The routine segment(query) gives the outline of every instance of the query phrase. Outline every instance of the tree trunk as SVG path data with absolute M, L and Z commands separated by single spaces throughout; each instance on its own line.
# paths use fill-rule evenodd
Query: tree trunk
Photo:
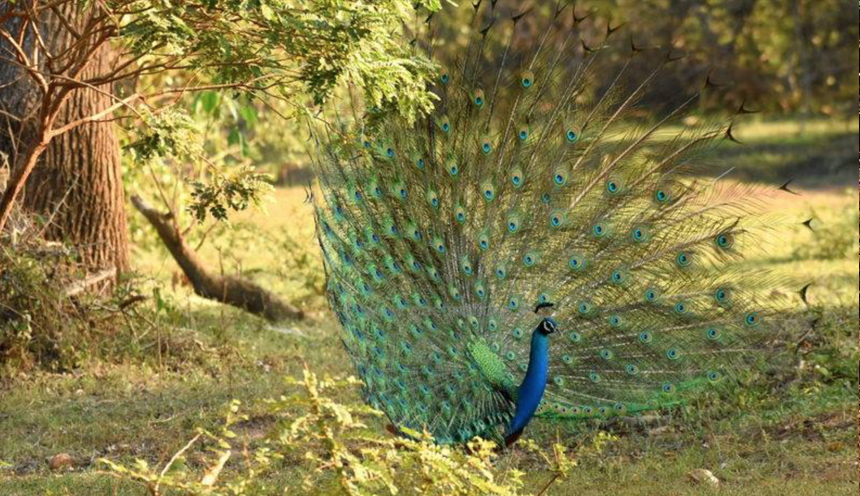
M 25 187 L 23 206 L 29 210 L 49 215 L 55 212 L 52 223 L 47 232 L 50 238 L 67 240 L 77 247 L 83 263 L 90 268 L 116 267 L 120 271 L 128 270 L 128 249 L 127 226 L 118 143 L 112 123 L 89 123 L 78 127 L 52 140 Z M 73 92 L 57 119 L 59 126 L 101 111 L 112 103 L 109 98 L 93 91 L 78 90 Z
M 91 269 L 115 267 L 120 272 L 128 269 L 128 237 L 118 140 L 111 122 L 84 124 L 52 139 L 26 183 L 22 200 L 22 207 L 52 220 L 46 232 L 50 238 L 69 242 L 77 248 L 82 264 Z M 4 111 L 16 116 L 25 117 L 22 123 L 4 119 L 0 131 L 0 152 L 8 156 L 9 164 L 17 164 L 16 155 L 30 148 L 30 141 L 37 139 L 33 120 L 37 118 L 41 97 L 36 86 L 23 71 L 9 64 L 1 64 L 7 67 L 0 68 L 0 101 Z M 72 91 L 53 124 L 55 128 L 99 112 L 113 103 L 110 85 L 97 88 L 80 88 Z M 52 53 L 61 53 L 74 42 L 73 36 L 54 13 L 46 13 L 41 23 L 42 35 Z M 117 57 L 114 49 L 105 43 L 95 54 L 78 79 L 85 80 L 107 72 Z M 59 5 L 59 14 L 73 26 L 80 27 L 87 18 L 89 10 L 79 10 L 75 1 Z M 31 31 L 27 36 L 26 49 L 32 54 L 37 48 Z

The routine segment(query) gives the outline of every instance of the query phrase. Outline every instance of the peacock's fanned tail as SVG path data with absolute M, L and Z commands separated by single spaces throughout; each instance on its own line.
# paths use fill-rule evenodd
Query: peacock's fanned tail
M 530 334 L 542 317 L 532 311 L 538 303 L 551 302 L 559 330 L 550 343 L 549 379 L 540 413 L 564 417 L 611 416 L 677 404 L 691 393 L 715 385 L 750 360 L 777 329 L 776 319 L 787 305 L 768 292 L 779 280 L 738 263 L 742 249 L 766 226 L 753 215 L 768 190 L 730 184 L 695 171 L 704 153 L 731 136 L 731 121 L 678 127 L 680 120 L 701 95 L 683 97 L 653 120 L 629 119 L 645 95 L 661 81 L 661 72 L 676 56 L 664 49 L 645 79 L 630 83 L 626 71 L 642 57 L 640 48 L 606 50 L 608 29 L 596 36 L 571 7 L 557 9 L 537 35 L 521 35 L 518 20 L 493 12 L 494 4 L 475 7 L 470 39 L 457 62 L 444 66 L 433 89 L 440 99 L 433 116 L 412 124 L 393 116 L 361 118 L 362 126 L 340 122 L 315 127 L 317 188 L 313 199 L 327 275 L 330 304 L 342 326 L 342 340 L 365 384 L 365 397 L 400 427 L 429 430 L 440 442 L 461 442 L 475 435 L 497 436 L 512 418 L 516 393 L 528 363 Z M 415 50 L 433 50 L 433 19 L 419 26 Z M 628 60 L 611 74 L 600 70 L 605 52 Z

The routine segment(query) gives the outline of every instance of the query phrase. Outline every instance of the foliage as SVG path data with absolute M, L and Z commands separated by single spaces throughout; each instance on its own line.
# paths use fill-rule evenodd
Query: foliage
M 839 0 L 720 0 L 639 2 L 630 0 L 597 0 L 597 5 L 616 23 L 630 19 L 629 32 L 640 46 L 673 45 L 693 59 L 693 65 L 704 66 L 723 87 L 715 97 L 733 111 L 745 100 L 756 108 L 767 109 L 768 113 L 816 113 L 848 117 L 853 114 L 857 85 L 841 74 L 856 72 L 858 55 L 858 30 L 857 15 L 850 6 Z M 704 77 L 701 70 L 679 67 L 673 81 L 667 81 L 663 93 L 666 97 L 693 91 Z
M 232 495 L 280 491 L 266 483 L 265 473 L 278 469 L 277 463 L 304 463 L 307 467 L 303 485 L 306 491 L 317 488 L 326 475 L 333 476 L 344 493 L 351 495 L 417 493 L 467 496 L 475 494 L 516 495 L 522 486 L 522 472 L 511 470 L 504 481 L 496 480 L 494 464 L 499 455 L 494 443 L 476 437 L 464 448 L 436 445 L 427 433 L 411 432 L 412 438 L 390 438 L 368 431 L 365 419 L 383 415 L 365 405 L 345 405 L 330 397 L 333 390 L 358 386 L 360 382 L 353 377 L 320 379 L 306 367 L 302 379 L 288 382 L 301 388 L 301 393 L 268 401 L 271 413 L 286 420 L 261 445 L 239 449 L 239 444 L 247 442 L 238 437 L 233 428 L 248 417 L 239 413 L 240 402 L 234 400 L 229 407 L 223 426 L 216 431 L 201 430 L 160 469 L 151 467 L 146 461 L 138 459 L 131 467 L 104 459 L 103 463 L 117 476 L 132 479 L 144 484 L 153 496 L 164 494 L 163 490 L 170 488 L 197 495 Z M 192 447 L 200 443 L 204 462 L 202 472 L 190 470 L 186 462 Z M 557 469 L 565 474 L 572 467 L 562 446 L 556 445 Z M 243 470 L 233 472 L 224 469 L 233 455 L 239 453 L 244 457 Z
M 401 24 L 414 18 L 414 7 L 422 6 L 432 11 L 442 8 L 439 0 L 423 0 L 415 6 L 405 0 L 386 0 L 375 2 L 355 0 L 318 0 L 297 2 L 292 0 L 206 0 L 203 4 L 157 0 L 109 2 L 124 21 L 120 26 L 120 33 L 133 52 L 155 58 L 165 55 L 181 58 L 184 69 L 196 74 L 204 74 L 214 84 L 249 92 L 257 96 L 283 96 L 299 107 L 302 101 L 296 98 L 294 84 L 299 84 L 307 90 L 315 104 L 324 104 L 341 81 L 348 80 L 364 90 L 367 101 L 379 106 L 390 105 L 409 119 L 432 108 L 433 98 L 424 90 L 424 83 L 433 74 L 433 66 L 425 59 L 409 51 L 408 45 L 390 36 Z
M 57 261 L 68 260 L 69 253 L 60 247 L 53 258 L 35 247 L 19 247 L 4 248 L 0 254 L 0 264 L 3 268 L 0 278 L 0 365 L 7 369 L 27 369 L 35 362 L 62 369 L 67 368 L 76 362 L 73 342 L 63 338 L 71 334 L 77 334 L 76 328 L 80 326 L 79 313 L 63 303 L 59 293 L 63 283 L 69 280 L 68 276 L 55 270 L 61 266 Z
M 230 429 L 237 422 L 247 418 L 243 415 L 238 413 L 241 402 L 234 400 L 228 407 L 222 427 L 214 432 L 199 428 L 197 433 L 183 448 L 176 452 L 160 471 L 153 468 L 143 459 L 137 459 L 131 468 L 102 458 L 102 463 L 119 476 L 133 479 L 144 484 L 153 496 L 164 495 L 162 488 L 179 489 L 187 494 L 210 495 L 230 495 L 247 494 L 260 467 L 267 467 L 272 461 L 271 455 L 267 449 L 258 449 L 253 459 L 248 461 L 246 474 L 235 481 L 219 480 L 221 473 L 233 454 L 230 442 L 237 435 Z M 206 468 L 202 476 L 198 477 L 190 472 L 186 462 L 186 453 L 196 444 L 202 444 L 209 440 L 213 446 L 206 448 Z
M 428 59 L 411 51 L 406 43 L 392 35 L 402 23 L 413 19 L 418 6 L 434 11 L 442 7 L 438 0 L 429 0 L 413 5 L 403 0 L 388 0 L 370 3 L 352 0 L 299 2 L 279 0 L 210 0 L 201 4 L 147 0 L 107 2 L 120 23 L 119 33 L 141 65 L 158 68 L 141 74 L 150 87 L 162 87 L 155 95 L 163 97 L 176 93 L 175 102 L 186 102 L 192 113 L 175 106 L 154 109 L 147 103 L 134 110 L 145 125 L 128 131 L 132 142 L 126 147 L 144 167 L 154 167 L 153 161 L 173 161 L 172 173 L 190 183 L 189 211 L 200 222 L 209 215 L 225 221 L 229 210 L 240 210 L 258 202 L 265 189 L 265 176 L 254 172 L 246 159 L 253 153 L 247 137 L 258 124 L 261 109 L 270 109 L 267 119 L 291 118 L 308 103 L 303 95 L 309 95 L 314 105 L 324 104 L 343 81 L 363 90 L 366 104 L 397 112 L 410 120 L 432 108 L 435 97 L 424 89 L 434 70 Z M 201 119 L 222 128 L 223 133 L 201 135 Z M 232 148 L 238 148 L 239 170 L 230 169 Z M 223 164 L 206 156 L 227 158 Z
M 187 208 L 200 223 L 205 220 L 208 213 L 218 220 L 227 220 L 228 209 L 237 211 L 246 209 L 252 203 L 259 205 L 261 192 L 270 190 L 269 184 L 264 181 L 265 175 L 257 173 L 250 167 L 243 167 L 229 176 L 219 175 L 212 181 L 205 183 L 195 180 L 191 184 L 193 190 L 191 194 L 193 201 Z
M 101 282 L 76 290 L 89 275 L 80 264 L 76 250 L 67 244 L 45 240 L 42 236 L 46 220 L 39 217 L 16 214 L 13 218 L 16 236 L 0 236 L 0 382 L 19 373 L 25 374 L 37 369 L 63 373 L 80 368 L 87 362 L 114 362 L 132 358 L 142 363 L 149 360 L 163 364 L 168 361 L 194 363 L 187 351 L 194 343 L 181 333 L 171 333 L 175 316 L 171 303 L 156 289 L 152 296 L 155 306 L 141 305 L 147 298 L 138 291 L 141 281 L 126 277 L 106 290 Z
M 80 298 L 74 303 L 63 292 L 82 275 L 76 264 L 74 249 L 61 243 L 46 241 L 43 236 L 44 219 L 15 212 L 12 219 L 15 229 L 14 236 L 0 236 L 0 325 L 0 377 L 39 366 L 54 370 L 67 370 L 76 366 L 84 354 L 87 341 L 80 339 L 91 333 L 88 321 L 92 310 L 90 298 Z
M 416 8 L 436 11 L 442 7 L 438 0 L 422 0 L 414 5 L 404 0 L 366 2 L 359 0 L 316 1 L 268 0 L 209 0 L 199 3 L 158 0 L 114 0 L 103 2 L 64 0 L 45 5 L 35 2 L 5 2 L 0 27 L 8 65 L 19 68 L 8 73 L 15 85 L 33 91 L 32 106 L 5 115 L 13 121 L 24 122 L 36 107 L 42 110 L 31 139 L 48 142 L 90 121 L 133 122 L 144 126 L 129 126 L 132 143 L 127 148 L 143 161 L 168 157 L 180 163 L 191 157 L 193 166 L 204 161 L 218 184 L 207 186 L 198 181 L 194 186 L 197 198 L 190 208 L 199 219 L 209 213 L 222 220 L 229 209 L 243 208 L 257 201 L 264 178 L 246 171 L 223 173 L 200 153 L 200 141 L 193 136 L 194 122 L 180 107 L 184 96 L 203 92 L 202 106 L 211 112 L 220 97 L 215 91 L 228 91 L 272 108 L 277 101 L 291 109 L 278 115 L 288 118 L 308 107 L 326 104 L 335 89 L 346 83 L 361 89 L 368 104 L 395 112 L 410 120 L 431 109 L 436 98 L 425 89 L 435 70 L 429 60 L 395 35 L 403 23 L 416 19 Z M 53 125 L 69 96 L 98 87 L 117 88 L 111 107 L 60 126 Z M 1 229 L 32 167 L 26 167 L 4 197 L 0 221 Z M 114 45 L 118 61 L 102 65 L 90 63 L 104 44 Z M 35 164 L 43 152 L 43 147 L 24 147 L 12 162 Z M 248 150 L 240 128 L 229 131 L 228 146 L 238 146 L 244 156 Z M 247 104 L 240 112 L 246 125 L 254 126 L 257 109 Z M 31 32 L 43 32 L 49 43 L 33 41 Z M 155 77 L 160 85 L 138 84 Z M 14 141 L 17 131 L 11 128 L 8 138 Z M 40 62 L 63 59 L 62 65 Z M 8 92 L 14 100 L 31 101 Z M 65 37 L 76 41 L 62 46 Z M 86 76 L 80 71 L 88 65 Z

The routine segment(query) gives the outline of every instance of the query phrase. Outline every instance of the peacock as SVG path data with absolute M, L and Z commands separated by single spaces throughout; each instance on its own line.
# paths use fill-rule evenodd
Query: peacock
M 719 142 L 733 139 L 732 121 L 749 110 L 744 105 L 725 120 L 686 124 L 684 118 L 705 92 L 717 90 L 710 75 L 697 92 L 667 103 L 655 117 L 642 117 L 642 101 L 662 83 L 661 74 L 680 57 L 674 49 L 615 42 L 619 26 L 600 27 L 576 7 L 559 4 L 535 23 L 541 30 L 523 30 L 525 12 L 504 13 L 495 0 L 484 5 L 480 0 L 469 6 L 469 37 L 453 62 L 433 59 L 441 66 L 430 89 L 437 98 L 433 114 L 413 122 L 383 108 L 352 105 L 353 118 L 340 117 L 313 126 L 315 182 L 311 196 L 326 275 L 328 301 L 340 324 L 342 341 L 362 381 L 365 401 L 383 412 L 401 433 L 427 431 L 440 443 L 463 443 L 476 436 L 513 443 L 533 418 L 568 419 L 606 418 L 670 407 L 718 385 L 773 347 L 784 313 L 798 302 L 775 289 L 786 281 L 743 264 L 742 253 L 775 225 L 758 216 L 763 200 L 778 189 L 731 183 L 707 167 Z M 417 13 L 411 48 L 437 57 L 436 17 Z M 630 83 L 631 67 L 652 64 L 645 77 Z

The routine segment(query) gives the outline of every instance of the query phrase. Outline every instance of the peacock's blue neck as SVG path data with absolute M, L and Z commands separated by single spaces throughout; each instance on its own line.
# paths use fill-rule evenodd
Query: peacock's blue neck
M 528 367 L 524 378 L 519 388 L 517 398 L 516 411 L 508 430 L 509 435 L 517 434 L 522 431 L 534 415 L 539 405 L 543 395 L 548 377 L 549 353 L 549 335 L 543 331 L 544 321 L 532 332 Z

